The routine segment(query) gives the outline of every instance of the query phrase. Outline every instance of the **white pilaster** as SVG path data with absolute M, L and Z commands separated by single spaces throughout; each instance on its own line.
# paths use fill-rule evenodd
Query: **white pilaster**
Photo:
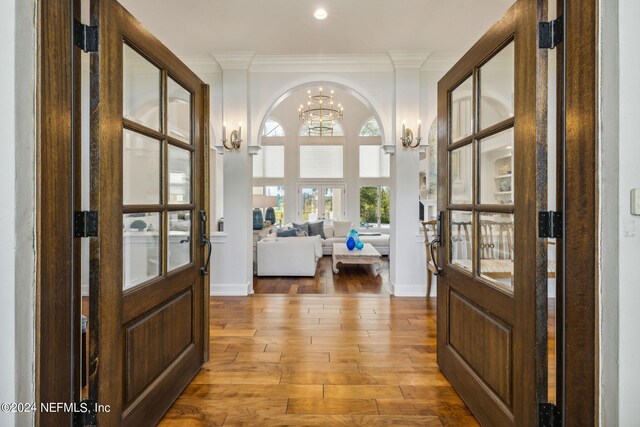
M 426 267 L 424 243 L 419 236 L 419 148 L 404 148 L 400 140 L 400 135 L 403 123 L 417 136 L 418 127 L 417 122 L 420 117 L 420 69 L 429 54 L 423 52 L 389 52 L 395 67 L 395 118 L 394 141 L 390 141 L 395 147 L 395 153 L 392 157 L 392 213 L 391 218 L 393 231 L 390 261 L 390 281 L 393 294 L 397 296 L 426 296 Z
M 224 192 L 223 199 L 224 239 L 219 239 L 214 246 L 212 265 L 212 276 L 211 295 L 246 295 L 252 292 L 253 269 L 252 264 L 252 157 L 249 153 L 250 138 L 248 98 L 248 68 L 253 54 L 215 55 L 223 71 L 222 85 L 223 93 L 223 112 L 224 120 L 227 124 L 227 136 L 242 123 L 242 143 L 238 150 L 223 150 L 223 170 Z

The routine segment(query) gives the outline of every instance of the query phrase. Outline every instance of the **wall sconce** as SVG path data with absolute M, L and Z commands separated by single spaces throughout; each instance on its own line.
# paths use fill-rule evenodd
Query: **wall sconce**
M 241 137 L 241 122 L 237 130 L 233 130 L 231 133 L 228 141 L 226 137 L 226 121 L 223 125 L 222 140 L 223 146 L 228 150 L 236 150 L 240 148 L 242 140 Z M 231 143 L 228 146 L 227 142 Z
M 416 138 L 414 144 L 414 138 L 413 133 L 411 129 L 405 127 L 405 123 L 403 122 L 401 138 L 400 139 L 404 148 L 417 148 L 420 144 L 422 139 L 421 134 L 421 122 L 422 121 L 418 120 L 418 134 Z

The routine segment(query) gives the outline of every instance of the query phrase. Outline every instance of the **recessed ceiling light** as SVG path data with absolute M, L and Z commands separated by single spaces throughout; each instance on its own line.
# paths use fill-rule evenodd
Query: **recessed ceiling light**
M 319 20 L 323 20 L 328 16 L 327 11 L 321 8 L 319 9 L 317 9 L 314 13 L 314 17 Z

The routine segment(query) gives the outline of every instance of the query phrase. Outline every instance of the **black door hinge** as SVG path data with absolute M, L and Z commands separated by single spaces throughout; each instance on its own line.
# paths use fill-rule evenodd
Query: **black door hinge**
M 554 20 L 549 22 L 538 22 L 538 47 L 541 49 L 552 49 L 554 48 L 563 41 L 563 17 L 561 16 Z
M 563 230 L 562 215 L 560 212 L 550 211 L 545 212 L 539 212 L 538 217 L 538 238 L 561 238 Z
M 98 213 L 95 211 L 82 211 L 78 212 L 74 212 L 74 237 L 79 238 L 94 237 L 98 237 Z
M 539 421 L 538 425 L 541 427 L 560 427 L 562 424 L 562 419 L 561 414 L 559 408 L 555 405 L 551 403 L 540 403 L 539 406 Z
M 74 427 L 88 427 L 97 426 L 97 401 L 90 399 L 85 399 L 78 403 L 77 402 L 74 412 L 74 418 L 73 423 Z
M 98 27 L 85 25 L 75 19 L 74 24 L 74 41 L 75 45 L 87 53 L 92 52 L 98 52 Z

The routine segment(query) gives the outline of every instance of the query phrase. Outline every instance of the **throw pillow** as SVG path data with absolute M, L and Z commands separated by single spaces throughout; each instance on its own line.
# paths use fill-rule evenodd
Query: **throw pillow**
M 333 222 L 334 226 L 334 233 L 335 237 L 346 237 L 352 227 L 352 223 L 349 221 L 335 221 Z
M 309 223 L 307 222 L 299 224 L 295 223 L 292 223 L 293 227 L 299 229 L 304 232 L 308 234 L 306 235 L 310 235 Z
M 304 231 L 303 231 L 300 229 L 297 228 L 295 229 L 297 233 L 297 237 L 306 237 L 309 235 Z
M 324 221 L 321 221 L 313 223 L 308 223 L 309 231 L 309 236 L 313 236 L 318 235 L 323 239 L 325 239 L 326 238 L 324 232 Z
M 283 237 L 297 237 L 297 231 L 294 229 L 290 229 L 286 230 L 278 230 L 276 233 L 278 238 Z

